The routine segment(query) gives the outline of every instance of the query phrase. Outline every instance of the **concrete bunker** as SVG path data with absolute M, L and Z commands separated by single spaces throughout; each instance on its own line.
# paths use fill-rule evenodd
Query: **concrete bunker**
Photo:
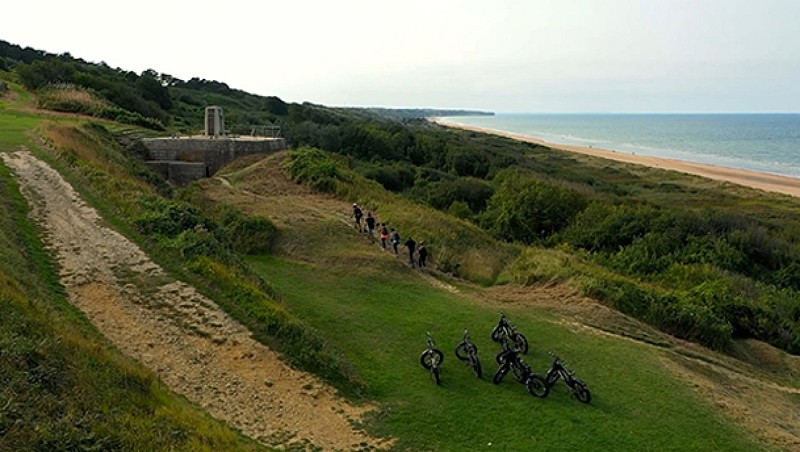
M 223 166 L 238 158 L 249 155 L 271 153 L 286 149 L 285 139 L 280 137 L 279 128 L 269 127 L 273 136 L 260 136 L 255 134 L 255 127 L 252 135 L 242 136 L 231 135 L 226 131 L 222 108 L 217 106 L 208 106 L 205 111 L 205 128 L 202 135 L 190 136 L 174 135 L 170 137 L 142 139 L 143 143 L 148 152 L 147 165 L 165 178 L 177 184 L 184 185 L 194 180 L 212 176 Z

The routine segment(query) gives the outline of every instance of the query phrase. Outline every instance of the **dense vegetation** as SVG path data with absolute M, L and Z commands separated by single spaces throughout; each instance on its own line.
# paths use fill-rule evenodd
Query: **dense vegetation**
M 274 97 L 256 96 L 233 89 L 223 83 L 195 78 L 185 81 L 149 70 L 139 75 L 76 59 L 68 55 L 52 55 L 3 43 L 0 49 L 4 67 L 12 70 L 24 85 L 39 91 L 44 102 L 68 103 L 50 92 L 69 88 L 71 98 L 83 99 L 73 111 L 92 105 L 100 112 L 124 110 L 132 115 L 127 122 L 188 131 L 198 130 L 204 106 L 211 104 L 222 105 L 231 128 L 244 132 L 264 124 L 278 124 L 292 146 L 313 146 L 345 157 L 337 166 L 353 169 L 403 197 L 472 222 L 499 240 L 559 250 L 606 269 L 609 275 L 580 285 L 586 292 L 672 333 L 721 348 L 733 338 L 757 338 L 800 354 L 800 227 L 800 207 L 794 199 L 747 190 L 726 189 L 691 177 L 571 155 L 530 144 L 470 132 L 446 130 L 404 113 L 400 119 L 386 119 L 391 114 L 381 110 L 333 109 L 311 104 L 291 104 Z M 521 261 L 514 267 L 517 281 L 536 281 L 519 273 L 526 264 Z M 461 262 L 448 261 L 445 269 L 458 273 Z M 319 188 L 331 190 L 322 177 Z M 491 280 L 501 275 L 493 270 Z
M 474 222 L 500 239 L 569 251 L 612 272 L 581 286 L 589 294 L 605 300 L 625 312 L 659 326 L 673 334 L 723 348 L 733 338 L 759 338 L 797 354 L 800 350 L 800 297 L 797 271 L 800 267 L 797 245 L 798 206 L 795 200 L 745 189 L 743 195 L 683 176 L 569 156 L 532 145 L 466 132 L 444 130 L 421 123 L 401 124 L 375 121 L 348 125 L 341 130 L 341 144 L 333 150 L 350 158 L 350 165 L 387 188 L 409 198 Z M 308 144 L 324 147 L 326 142 L 307 135 Z

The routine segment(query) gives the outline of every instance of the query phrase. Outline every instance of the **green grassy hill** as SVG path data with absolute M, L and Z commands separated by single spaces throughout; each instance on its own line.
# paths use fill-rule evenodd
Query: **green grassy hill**
M 792 433 L 768 428 L 785 409 L 797 409 L 798 359 L 772 349 L 769 364 L 762 356 L 766 349 L 749 343 L 740 345 L 741 354 L 749 353 L 749 363 L 671 338 L 558 284 L 546 288 L 506 285 L 485 289 L 432 270 L 421 273 L 406 266 L 404 257 L 383 250 L 351 228 L 348 201 L 296 185 L 283 170 L 286 155 L 280 154 L 223 172 L 218 178 L 201 182 L 198 196 L 205 203 L 234 205 L 247 213 L 273 218 L 280 230 L 274 247 L 277 256 L 252 256 L 247 262 L 271 284 L 289 310 L 306 320 L 341 350 L 365 381 L 367 394 L 381 402 L 384 410 L 367 425 L 380 433 L 399 437 L 398 447 L 410 450 L 462 450 L 490 444 L 503 450 L 545 447 L 588 449 L 735 450 L 793 445 Z M 498 346 L 487 338 L 502 311 L 530 336 L 533 350 L 527 359 L 537 372 L 545 372 L 549 364 L 548 350 L 562 354 L 596 395 L 590 406 L 579 404 L 562 385 L 546 400 L 533 399 L 522 386 L 509 380 L 496 387 L 490 381 Z M 417 220 L 415 234 L 431 235 L 441 221 L 425 221 L 427 211 L 376 187 L 366 188 L 355 176 L 338 186 L 337 192 L 351 193 L 345 185 L 355 184 L 361 199 L 382 200 L 374 204 L 379 219 L 395 219 L 398 210 Z M 437 387 L 418 362 L 418 355 L 425 347 L 425 332 L 430 330 L 446 354 L 443 386 Z M 479 347 L 487 376 L 478 381 L 451 353 L 466 327 Z M 743 416 L 751 399 L 758 399 L 768 410 Z M 751 381 L 772 382 L 772 389 L 734 389 Z M 471 241 L 478 253 L 484 250 L 478 240 Z M 391 225 L 406 225 L 401 216 Z M 486 250 L 501 245 L 486 243 Z M 436 243 L 447 245 L 444 237 Z
M 564 246 L 548 248 L 508 242 L 475 223 L 474 211 L 422 202 L 419 193 L 394 193 L 362 175 L 370 174 L 354 156 L 334 157 L 322 180 L 313 176 L 299 185 L 287 171 L 286 153 L 235 163 L 218 176 L 179 190 L 159 182 L 118 139 L 146 132 L 121 123 L 36 110 L 36 97 L 13 83 L 0 102 L 0 152 L 12 152 L 24 146 L 59 170 L 103 216 L 106 222 L 133 239 L 170 273 L 198 287 L 293 365 L 316 373 L 353 400 L 375 402 L 380 408 L 363 426 L 373 435 L 394 437 L 400 450 L 469 450 L 481 447 L 514 450 L 541 448 L 592 450 L 716 450 L 791 449 L 800 445 L 800 384 L 799 359 L 753 339 L 727 341 L 726 355 L 669 336 L 581 294 L 602 295 L 607 305 L 653 299 L 639 288 L 657 286 L 657 281 L 618 274 L 603 266 L 603 258 Z M 116 352 L 69 302 L 58 283 L 57 267 L 27 215 L 28 208 L 11 173 L 0 163 L 0 293 L 3 391 L 0 400 L 0 449 L 204 449 L 245 450 L 259 447 L 168 391 L 150 372 Z M 590 406 L 575 401 L 562 384 L 546 400 L 535 399 L 509 378 L 497 387 L 489 381 L 498 347 L 487 338 L 502 311 L 532 340 L 528 362 L 540 373 L 549 365 L 547 351 L 557 351 L 590 387 L 595 398 Z M 419 273 L 355 232 L 348 217 L 351 202 L 360 202 L 403 233 L 430 243 L 434 269 Z M 591 166 L 559 169 L 566 160 L 533 149 L 532 165 L 577 187 L 579 177 L 594 178 Z M 417 361 L 429 330 L 446 354 L 442 386 L 436 387 Z M 466 327 L 478 345 L 487 376 L 478 381 L 451 352 Z M 642 180 L 623 169 L 615 173 L 632 192 Z M 500 154 L 505 165 L 518 157 L 492 139 L 488 141 Z M 383 136 L 379 126 L 366 126 L 349 131 L 363 138 L 362 131 Z M 437 168 L 426 168 L 428 176 L 451 180 Z M 784 201 L 783 215 L 793 218 L 794 202 Z M 757 210 L 767 209 L 768 201 L 759 198 L 750 204 Z M 454 157 L 448 164 L 456 171 L 466 162 Z M 658 187 L 644 184 L 642 191 L 657 193 Z M 781 217 L 768 224 L 780 230 Z M 598 182 L 598 192 L 614 188 Z

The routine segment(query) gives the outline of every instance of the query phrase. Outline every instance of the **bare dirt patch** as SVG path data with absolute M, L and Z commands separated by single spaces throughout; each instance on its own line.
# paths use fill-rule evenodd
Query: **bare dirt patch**
M 251 211 L 255 200 L 258 205 L 259 213 L 267 216 L 280 226 L 291 227 L 300 226 L 304 223 L 332 220 L 349 224 L 346 217 L 349 208 L 347 204 L 334 196 L 317 193 L 306 186 L 295 182 L 288 176 L 282 166 L 282 162 L 287 158 L 287 152 L 278 152 L 242 168 L 238 166 L 230 166 L 221 171 L 214 180 L 202 181 L 207 194 L 234 204 L 248 206 Z
M 95 210 L 84 203 L 68 183 L 54 170 L 28 152 L 0 153 L 6 165 L 12 168 L 32 209 L 31 215 L 45 230 L 45 240 L 59 262 L 61 279 L 72 303 L 81 309 L 100 331 L 125 353 L 135 358 L 154 371 L 170 388 L 251 437 L 270 445 L 339 450 L 389 446 L 391 441 L 374 438 L 353 425 L 372 406 L 357 407 L 336 396 L 335 391 L 312 375 L 293 369 L 281 360 L 276 353 L 253 339 L 248 331 L 232 319 L 213 302 L 185 283 L 172 279 L 131 241 L 105 225 Z

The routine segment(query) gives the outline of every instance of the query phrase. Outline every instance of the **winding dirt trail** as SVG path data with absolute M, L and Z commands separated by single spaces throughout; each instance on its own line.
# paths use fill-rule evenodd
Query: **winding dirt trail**
M 170 277 L 136 245 L 104 224 L 97 212 L 85 203 L 59 173 L 27 151 L 0 154 L 6 165 L 12 169 L 32 210 L 31 215 L 45 232 L 45 241 L 59 262 L 61 280 L 72 303 L 79 307 L 103 334 L 120 349 L 154 371 L 171 389 L 249 436 L 269 445 L 342 450 L 389 447 L 392 440 L 374 438 L 353 425 L 370 407 L 357 407 L 336 396 L 334 390 L 310 374 L 295 370 L 282 361 L 275 352 L 254 340 L 246 329 L 227 315 L 213 302 L 188 285 Z

